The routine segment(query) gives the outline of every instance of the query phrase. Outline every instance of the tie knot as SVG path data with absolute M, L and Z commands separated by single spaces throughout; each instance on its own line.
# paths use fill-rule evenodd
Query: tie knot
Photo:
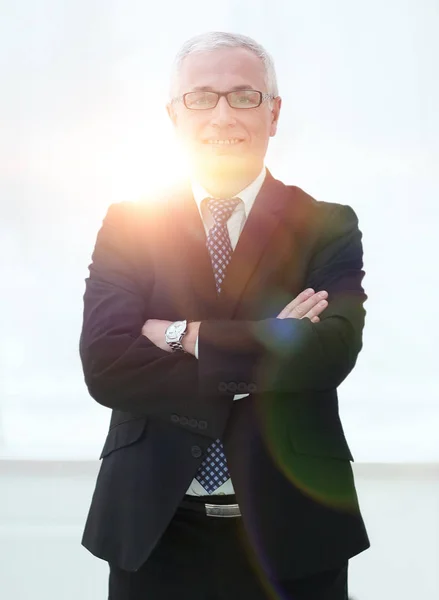
M 239 204 L 240 200 L 239 198 L 223 199 L 207 198 L 207 205 L 212 215 L 216 225 L 224 225 L 228 220 L 238 204 Z

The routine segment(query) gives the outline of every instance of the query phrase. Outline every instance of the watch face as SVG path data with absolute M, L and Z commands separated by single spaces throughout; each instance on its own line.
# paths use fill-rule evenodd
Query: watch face
M 186 322 L 184 321 L 178 321 L 173 323 L 167 328 L 166 333 L 166 337 L 170 340 L 172 341 L 176 340 L 175 341 L 179 340 L 180 335 L 183 333 L 186 327 Z
M 176 335 L 176 328 L 174 324 L 171 324 L 167 330 L 167 334 L 171 337 L 175 337 Z

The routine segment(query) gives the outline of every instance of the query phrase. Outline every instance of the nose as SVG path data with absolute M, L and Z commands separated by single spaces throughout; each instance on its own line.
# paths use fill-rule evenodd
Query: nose
M 234 109 L 230 107 L 225 97 L 221 97 L 217 105 L 212 112 L 211 124 L 215 127 L 219 128 L 223 128 L 236 125 L 235 113 Z

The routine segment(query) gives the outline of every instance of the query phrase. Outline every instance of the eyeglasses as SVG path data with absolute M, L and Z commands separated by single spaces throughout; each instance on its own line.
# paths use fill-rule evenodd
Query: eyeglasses
M 193 110 L 208 110 L 216 107 L 221 97 L 225 97 L 230 107 L 236 109 L 249 109 L 259 107 L 263 101 L 274 99 L 273 95 L 254 90 L 239 90 L 223 93 L 211 91 L 198 91 L 186 93 L 182 96 L 173 99 L 173 102 L 183 102 L 186 108 Z

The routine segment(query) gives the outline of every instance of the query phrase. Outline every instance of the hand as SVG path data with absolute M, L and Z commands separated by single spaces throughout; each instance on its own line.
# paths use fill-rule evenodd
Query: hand
M 165 333 L 167 328 L 173 321 L 160 320 L 156 319 L 150 319 L 145 322 L 142 328 L 142 334 L 146 337 L 158 347 L 168 352 L 172 352 L 172 348 L 165 341 Z
M 317 293 L 311 288 L 302 292 L 281 311 L 277 317 L 282 319 L 287 318 L 298 318 L 296 319 L 309 318 L 314 323 L 318 323 L 320 320 L 318 315 L 322 313 L 328 305 L 327 299 L 328 293 L 325 291 L 321 291 Z

